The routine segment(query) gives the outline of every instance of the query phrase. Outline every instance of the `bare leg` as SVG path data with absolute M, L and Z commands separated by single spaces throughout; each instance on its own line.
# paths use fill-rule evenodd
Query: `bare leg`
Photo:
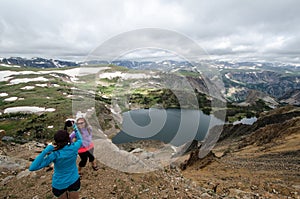
M 95 159 L 92 163 L 92 166 L 95 167 L 97 166 L 96 161 Z
M 68 199 L 68 197 L 67 192 L 64 192 L 60 197 L 59 195 L 58 199 Z
M 96 171 L 98 170 L 98 167 L 95 159 L 92 163 L 91 161 L 92 168 Z
M 79 199 L 79 192 L 77 191 L 71 191 L 73 192 L 69 192 L 69 199 Z

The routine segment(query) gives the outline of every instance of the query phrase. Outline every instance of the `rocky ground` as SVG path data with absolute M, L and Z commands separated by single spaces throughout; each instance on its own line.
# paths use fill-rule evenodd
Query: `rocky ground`
M 206 161 L 202 160 L 198 160 L 182 172 L 184 177 L 191 179 L 197 183 L 200 186 L 207 189 L 212 189 L 218 196 L 238 198 L 300 198 L 300 150 L 289 152 L 267 153 L 259 152 L 255 152 L 251 149 L 247 149 L 243 151 L 230 152 L 220 158 L 212 155 L 210 157 L 206 157 Z M 216 154 L 223 154 L 220 151 L 223 147 L 217 147 L 214 149 Z M 204 166 L 201 162 L 205 162 Z
M 100 169 L 94 172 L 90 167 L 86 167 L 81 181 L 82 185 L 80 193 L 80 198 L 90 199 L 95 198 L 300 198 L 300 150 L 272 153 L 259 152 L 257 147 L 256 149 L 250 147 L 243 150 L 237 150 L 234 146 L 222 143 L 214 148 L 214 152 L 203 159 L 192 162 L 182 171 L 180 168 L 184 161 L 189 159 L 189 155 L 179 158 L 177 162 L 177 166 L 170 167 L 152 172 L 137 174 L 122 172 L 106 166 L 98 162 Z M 26 169 L 30 163 L 28 160 L 32 159 L 37 154 L 32 151 L 39 151 L 40 147 L 36 147 L 36 143 L 29 143 L 21 145 L 1 145 L 1 153 L 2 163 L 6 157 L 14 157 L 14 159 L 6 159 L 7 165 L 2 164 L 0 176 L 1 181 L 0 198 L 52 198 L 51 187 L 51 177 L 53 170 L 48 168 L 35 172 L 28 172 Z M 300 139 L 299 134 L 296 138 L 290 139 L 295 141 Z M 230 151 L 228 150 L 228 146 L 231 146 Z
M 212 189 L 219 196 L 239 198 L 300 198 L 300 117 L 294 114 L 290 119 L 286 117 L 287 113 L 291 113 L 290 110 L 282 112 L 273 113 L 271 117 L 276 118 L 272 123 L 268 118 L 258 122 L 265 123 L 268 121 L 269 125 L 264 125 L 253 127 L 246 135 L 233 138 L 227 138 L 217 144 L 213 150 L 214 154 L 206 157 L 204 161 L 191 157 L 193 161 L 185 162 L 187 168 L 182 172 L 183 176 L 194 181 L 200 186 L 207 189 Z M 241 126 L 237 126 L 236 129 L 245 129 Z M 236 130 L 232 129 L 233 133 Z
M 101 198 L 194 198 L 215 197 L 216 195 L 212 190 L 203 188 L 199 186 L 191 180 L 184 177 L 178 168 L 173 168 L 167 167 L 164 169 L 146 173 L 136 174 L 117 171 L 98 162 L 100 169 L 94 172 L 90 166 L 85 168 L 81 182 L 82 184 L 80 194 L 80 198 L 84 199 Z M 0 180 L 1 178 L 0 198 L 52 198 L 51 185 L 51 176 L 53 171 L 50 167 L 34 172 L 29 172 L 27 169 L 30 163 L 30 159 L 34 158 L 37 152 L 41 150 L 42 144 L 32 142 L 21 145 L 15 144 L 12 145 L 2 144 L 1 149 L 1 167 Z M 14 157 L 13 159 L 7 157 Z
M 252 129 L 241 126 L 226 128 L 231 130 L 230 136 L 224 136 L 214 148 L 212 152 L 203 159 L 199 159 L 197 155 L 197 149 L 191 153 L 181 157 L 171 165 L 155 171 L 140 174 L 118 171 L 97 161 L 100 167 L 99 171 L 93 171 L 90 166 L 85 168 L 81 182 L 80 199 L 105 198 L 202 198 L 295 198 L 300 198 L 300 117 L 297 111 L 288 109 L 269 115 L 262 117 Z M 24 199 L 53 198 L 51 190 L 51 177 L 53 170 L 49 167 L 32 173 L 27 170 L 31 160 L 43 149 L 43 144 L 35 142 L 30 142 L 23 144 L 19 144 L 8 142 L 0 142 L 0 198 L 20 198 Z M 134 145 L 122 146 L 122 148 L 129 151 L 135 148 L 149 147 L 145 143 Z M 160 147 L 160 143 L 156 143 L 156 147 Z M 246 133 L 242 133 L 246 129 Z

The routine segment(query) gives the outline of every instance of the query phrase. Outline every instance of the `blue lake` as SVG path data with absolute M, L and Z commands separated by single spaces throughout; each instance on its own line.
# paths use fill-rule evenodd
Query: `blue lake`
M 151 108 L 149 109 L 144 109 L 134 110 L 127 112 L 123 113 L 122 129 L 117 135 L 113 137 L 112 142 L 118 144 L 136 141 L 141 140 L 159 140 L 170 144 L 175 146 L 179 146 L 193 140 L 201 141 L 206 137 L 208 130 L 217 125 L 223 125 L 224 122 L 212 115 L 205 115 L 202 111 L 198 110 L 172 109 L 159 109 Z

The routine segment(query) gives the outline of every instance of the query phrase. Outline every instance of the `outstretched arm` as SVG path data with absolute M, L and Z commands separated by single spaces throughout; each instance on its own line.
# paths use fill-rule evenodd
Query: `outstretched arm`
M 30 171 L 34 171 L 38 170 L 47 166 L 54 160 L 54 156 L 53 154 L 47 155 L 48 153 L 53 151 L 54 150 L 54 146 L 51 144 L 49 144 L 35 159 L 32 163 L 29 168 Z
M 73 127 L 76 137 L 76 142 L 74 143 L 78 148 L 79 149 L 81 147 L 82 143 L 82 137 L 80 132 L 76 124 L 74 124 Z

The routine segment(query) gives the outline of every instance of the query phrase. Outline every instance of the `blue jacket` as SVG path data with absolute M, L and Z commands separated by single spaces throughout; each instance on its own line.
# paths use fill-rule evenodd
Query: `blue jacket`
M 76 142 L 69 144 L 65 146 L 61 149 L 55 151 L 53 145 L 48 145 L 35 159 L 30 166 L 28 170 L 33 171 L 38 170 L 47 166 L 52 162 L 54 163 L 54 173 L 52 177 L 52 187 L 60 190 L 68 187 L 76 181 L 79 177 L 76 161 L 78 153 L 78 149 L 82 146 L 82 137 L 78 130 L 76 125 L 74 125 L 74 129 L 77 138 Z

